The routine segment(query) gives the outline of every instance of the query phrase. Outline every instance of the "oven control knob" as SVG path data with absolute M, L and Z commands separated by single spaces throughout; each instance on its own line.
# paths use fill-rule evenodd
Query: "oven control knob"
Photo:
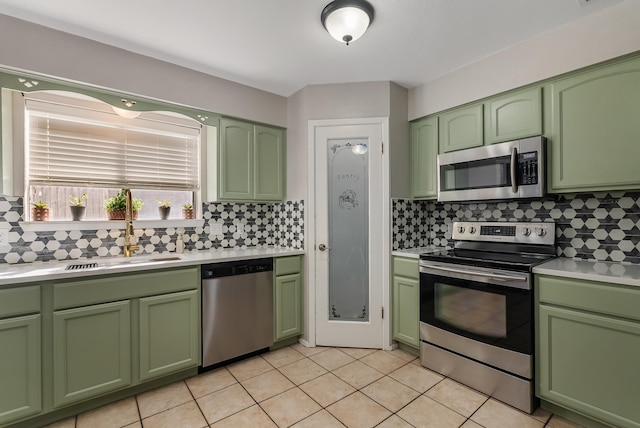
M 464 233 L 465 231 L 465 227 L 463 226 L 459 226 L 458 228 L 458 232 L 460 233 Z
M 523 228 L 521 232 L 523 236 L 529 236 L 531 234 L 531 230 L 529 228 L 525 227 L 526 228 Z
M 471 234 L 475 234 L 476 230 L 476 228 L 472 226 L 469 229 L 469 233 Z
M 537 228 L 535 229 L 537 236 L 542 237 L 546 235 L 546 233 L 545 229 L 541 228 Z

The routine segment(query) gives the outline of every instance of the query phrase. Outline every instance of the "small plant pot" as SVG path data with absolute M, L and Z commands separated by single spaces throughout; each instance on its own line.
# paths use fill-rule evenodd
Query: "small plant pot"
M 195 218 L 195 214 L 193 209 L 182 209 L 182 215 L 184 219 L 193 219 Z
M 80 221 L 83 217 L 85 213 L 86 208 L 87 207 L 78 205 L 79 206 L 71 206 L 69 207 L 72 215 L 72 220 L 75 221 Z
M 49 219 L 49 215 L 50 213 L 49 208 L 41 208 L 33 207 L 31 212 L 33 221 L 48 221 Z
M 165 207 L 159 206 L 158 209 L 159 215 L 161 220 L 165 220 L 168 219 L 170 213 L 171 207 Z
M 107 211 L 107 215 L 109 220 L 124 220 L 125 218 L 125 210 L 115 210 L 113 211 Z M 133 211 L 132 219 L 137 221 L 138 215 L 138 211 Z

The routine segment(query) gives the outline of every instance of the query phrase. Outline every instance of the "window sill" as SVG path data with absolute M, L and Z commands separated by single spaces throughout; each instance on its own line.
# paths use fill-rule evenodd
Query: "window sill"
M 41 232 L 65 230 L 101 230 L 124 229 L 124 221 L 120 220 L 88 220 L 84 221 L 49 221 L 27 222 L 20 222 L 20 225 L 25 232 Z M 133 225 L 136 229 L 159 228 L 196 227 L 200 227 L 204 225 L 204 219 L 190 219 L 146 220 L 134 220 Z

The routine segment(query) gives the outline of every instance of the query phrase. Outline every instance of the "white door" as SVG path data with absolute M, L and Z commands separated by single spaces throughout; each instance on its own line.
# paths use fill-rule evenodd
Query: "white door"
M 383 167 L 382 157 L 383 123 L 356 125 L 348 124 L 315 127 L 315 237 L 314 248 L 316 272 L 316 345 L 373 348 L 383 348 L 382 304 L 383 300 L 383 267 L 382 252 L 384 236 L 383 219 Z

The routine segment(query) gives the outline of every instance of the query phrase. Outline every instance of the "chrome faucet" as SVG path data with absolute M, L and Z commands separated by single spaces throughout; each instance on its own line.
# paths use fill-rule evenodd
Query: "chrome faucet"
M 139 245 L 131 243 L 131 238 L 134 234 L 133 223 L 133 211 L 132 198 L 130 189 L 126 189 L 125 197 L 126 201 L 125 220 L 125 232 L 124 255 L 126 257 L 131 257 L 133 253 L 139 249 Z

